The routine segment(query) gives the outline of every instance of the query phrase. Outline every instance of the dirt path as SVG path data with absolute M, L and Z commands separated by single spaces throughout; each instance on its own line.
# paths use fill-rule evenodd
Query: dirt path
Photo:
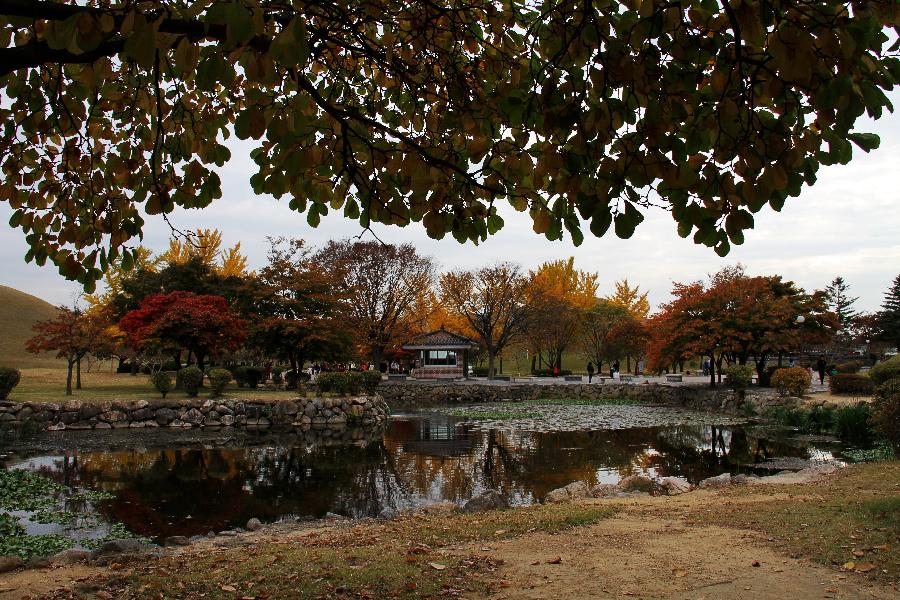
M 586 598 L 663 598 L 682 599 L 745 598 L 754 600 L 816 598 L 897 598 L 897 591 L 868 583 L 862 576 L 844 573 L 779 555 L 765 546 L 765 541 L 752 533 L 716 527 L 685 527 L 676 521 L 630 519 L 616 519 L 570 532 L 566 535 L 530 535 L 503 543 L 489 545 L 492 554 L 506 563 L 495 575 L 503 581 L 501 590 L 489 597 L 495 600 Z

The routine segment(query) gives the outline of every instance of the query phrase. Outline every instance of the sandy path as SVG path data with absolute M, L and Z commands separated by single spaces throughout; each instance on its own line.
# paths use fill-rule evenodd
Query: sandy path
M 59 567 L 19 571 L 0 575 L 0 600 L 18 600 L 33 597 L 64 588 L 74 588 L 80 582 L 92 577 L 106 572 L 106 569 L 80 564 L 74 564 Z

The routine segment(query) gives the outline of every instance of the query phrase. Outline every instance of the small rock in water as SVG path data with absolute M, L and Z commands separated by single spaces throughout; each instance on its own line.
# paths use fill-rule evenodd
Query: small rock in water
M 262 528 L 262 522 L 257 518 L 252 518 L 247 521 L 246 528 L 249 531 L 256 531 Z
M 470 513 L 475 512 L 483 512 L 496 509 L 506 508 L 508 505 L 502 495 L 497 490 L 486 490 L 485 492 L 467 501 L 462 508 L 462 512 Z
M 725 487 L 731 484 L 732 477 L 730 473 L 724 473 L 718 476 L 712 477 L 702 480 L 699 484 L 699 488 L 716 488 Z

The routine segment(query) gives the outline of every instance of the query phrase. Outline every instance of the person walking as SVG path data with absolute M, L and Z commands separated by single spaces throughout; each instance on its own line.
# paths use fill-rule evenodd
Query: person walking
M 618 359 L 616 359 L 613 363 L 611 369 L 611 377 L 615 377 L 615 374 L 619 372 L 620 366 Z
M 589 379 L 589 383 L 591 383 L 593 374 L 594 374 L 594 367 L 593 362 L 589 361 L 586 368 L 588 375 Z
M 820 385 L 824 385 L 824 381 L 826 370 L 826 365 L 827 367 L 826 361 L 821 356 L 816 363 L 816 369 L 819 375 L 820 381 Z

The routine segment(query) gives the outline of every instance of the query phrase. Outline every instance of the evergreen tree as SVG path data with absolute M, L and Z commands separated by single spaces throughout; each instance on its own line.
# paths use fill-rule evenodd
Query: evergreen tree
M 849 286 L 842 277 L 837 276 L 826 289 L 829 309 L 836 314 L 840 332 L 845 333 L 858 315 L 857 311 L 853 310 L 852 305 L 859 299 L 856 297 L 848 297 Z
M 900 348 L 900 274 L 893 281 L 892 285 L 887 292 L 882 306 L 882 310 L 878 315 L 878 327 L 880 331 L 880 337 L 885 341 L 892 344 L 896 347 Z

